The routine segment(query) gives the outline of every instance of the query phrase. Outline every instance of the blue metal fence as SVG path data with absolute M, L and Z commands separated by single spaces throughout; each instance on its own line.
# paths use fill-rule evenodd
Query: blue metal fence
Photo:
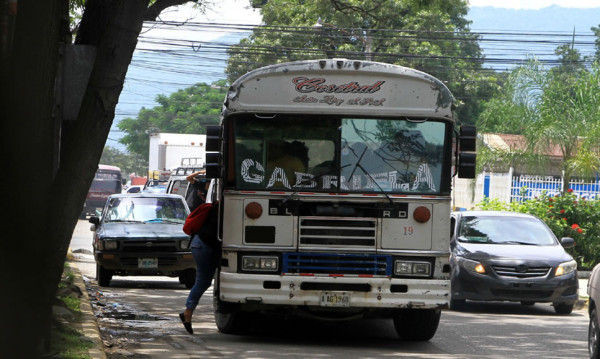
M 549 196 L 553 196 L 563 192 L 562 179 L 553 177 L 533 176 L 514 176 L 512 181 L 511 190 L 511 201 L 521 201 L 535 198 L 541 196 L 544 192 Z M 582 180 L 572 180 L 569 184 L 569 188 L 573 190 L 573 194 L 580 198 L 595 199 L 600 199 L 600 181 L 598 180 L 591 182 L 586 182 Z

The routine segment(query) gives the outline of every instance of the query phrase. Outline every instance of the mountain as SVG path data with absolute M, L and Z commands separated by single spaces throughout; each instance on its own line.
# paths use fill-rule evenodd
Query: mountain
M 481 31 L 521 31 L 568 32 L 587 33 L 592 34 L 590 28 L 600 24 L 600 3 L 597 8 L 568 8 L 560 7 L 555 5 L 537 10 L 522 10 L 487 7 L 471 7 L 467 16 L 468 19 L 472 21 L 471 30 L 476 32 Z
M 492 67 L 498 70 L 510 69 L 529 56 L 534 56 L 550 66 L 554 65 L 557 58 L 553 51 L 560 45 L 573 43 L 582 56 L 592 57 L 595 52 L 594 42 L 596 38 L 591 30 L 591 26 L 600 27 L 600 6 L 595 8 L 565 8 L 557 6 L 552 6 L 537 10 L 522 10 L 487 7 L 472 7 L 467 15 L 467 19 L 472 21 L 470 28 L 472 32 L 480 34 L 481 38 L 480 45 L 487 60 L 486 66 Z

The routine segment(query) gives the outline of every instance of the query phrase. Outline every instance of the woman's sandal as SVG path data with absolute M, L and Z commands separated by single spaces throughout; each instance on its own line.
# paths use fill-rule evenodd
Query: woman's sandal
M 189 334 L 193 334 L 193 331 L 191 322 L 186 322 L 185 320 L 184 313 L 182 312 L 178 314 L 186 330 Z

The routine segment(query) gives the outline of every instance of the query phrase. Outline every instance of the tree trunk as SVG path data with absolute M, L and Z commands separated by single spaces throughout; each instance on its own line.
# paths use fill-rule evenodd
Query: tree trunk
M 2 55 L 8 66 L 1 69 L 0 84 L 0 117 L 3 125 L 2 154 L 3 184 L 4 192 L 1 213 L 3 231 L 0 261 L 0 281 L 2 288 L 0 303 L 0 346 L 2 353 L 15 358 L 39 358 L 46 348 L 51 318 L 51 307 L 62 267 L 50 273 L 54 256 L 50 253 L 54 248 L 47 223 L 48 213 L 53 210 L 60 212 L 60 207 L 53 206 L 50 200 L 52 183 L 58 160 L 54 155 L 58 136 L 59 119 L 54 116 L 54 86 L 59 60 L 59 42 L 68 38 L 68 0 L 44 1 L 24 0 L 18 2 L 13 47 L 2 47 Z
M 153 20 L 164 8 L 184 3 L 189 0 L 158 0 L 148 9 L 149 0 L 88 0 L 76 43 L 95 46 L 97 50 L 96 58 L 77 120 L 72 123 L 61 123 L 61 108 L 54 104 L 60 87 L 55 88 L 56 71 L 62 64 L 59 54 L 59 42 L 70 44 L 71 40 L 68 30 L 68 0 L 40 1 L 20 0 L 13 48 L 8 48 L 9 53 L 0 53 L 2 60 L 8 59 L 8 69 L 0 68 L 0 115 L 6 128 L 2 144 L 5 198 L 0 215 L 4 231 L 0 255 L 0 281 L 2 288 L 0 303 L 0 351 L 14 358 L 40 358 L 45 351 L 51 322 L 51 310 L 70 241 L 112 124 L 116 107 L 144 19 Z

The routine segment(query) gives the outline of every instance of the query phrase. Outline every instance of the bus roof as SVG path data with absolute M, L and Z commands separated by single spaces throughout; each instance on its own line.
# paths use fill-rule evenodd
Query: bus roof
M 119 167 L 110 165 L 99 164 L 98 167 L 98 169 L 104 170 L 108 170 L 119 171 L 120 173 L 121 169 Z
M 224 105 L 224 115 L 240 112 L 247 113 L 275 113 L 322 114 L 380 116 L 402 116 L 431 117 L 453 119 L 453 95 L 441 81 L 426 73 L 397 65 L 376 62 L 341 59 L 328 59 L 326 60 L 309 60 L 277 64 L 257 69 L 244 75 L 232 84 Z

